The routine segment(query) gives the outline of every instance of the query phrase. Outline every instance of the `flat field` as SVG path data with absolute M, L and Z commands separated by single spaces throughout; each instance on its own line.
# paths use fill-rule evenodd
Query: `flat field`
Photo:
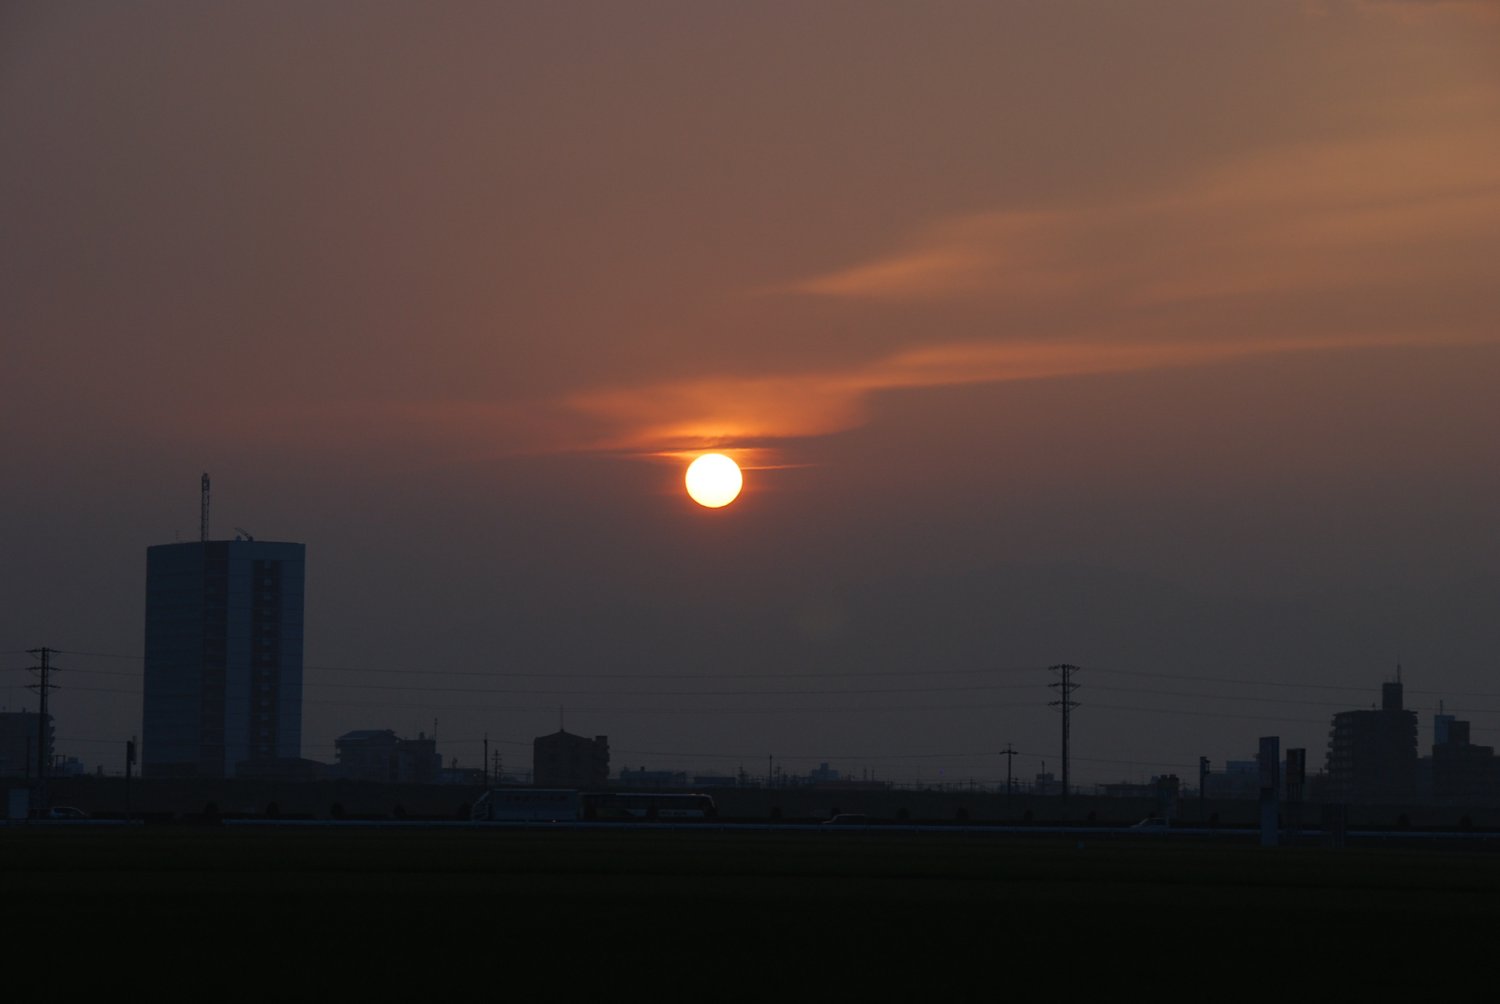
M 1500 853 L 1431 849 L 1266 849 L 1171 839 L 1093 840 L 951 833 L 655 831 L 181 827 L 130 829 L 56 826 L 0 829 L 0 890 L 13 931 L 81 944 L 103 938 L 132 952 L 222 952 L 226 946 L 272 945 L 262 965 L 307 974 L 336 964 L 344 977 L 379 984 L 395 961 L 468 965 L 494 957 L 557 970 L 578 981 L 641 965 L 703 975 L 752 967 L 766 979 L 856 989 L 972 989 L 1004 974 L 1052 966 L 1059 975 L 1203 971 L 1203 966 L 1281 966 L 1301 959 L 1331 972 L 1381 968 L 1412 973 L 1500 934 Z

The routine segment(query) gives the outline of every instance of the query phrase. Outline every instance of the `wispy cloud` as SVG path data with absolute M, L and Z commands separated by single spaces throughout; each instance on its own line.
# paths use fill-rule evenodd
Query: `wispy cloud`
M 1453 269 L 1456 263 L 1439 252 L 1474 235 L 1491 235 L 1500 229 L 1500 135 L 1490 130 L 1342 141 L 1288 148 L 1252 158 L 1206 175 L 1176 192 L 1136 201 L 1038 212 L 985 212 L 943 222 L 915 236 L 909 246 L 867 261 L 789 283 L 787 291 L 827 297 L 878 300 L 966 299 L 1007 300 L 1102 295 L 1120 305 L 1154 304 L 1183 299 L 1355 287 L 1431 277 Z
M 998 212 L 973 215 L 936 224 L 918 236 L 909 248 L 866 262 L 794 282 L 785 287 L 789 291 L 836 297 L 887 299 L 921 299 L 971 295 L 1056 295 L 1076 288 L 1079 276 L 1067 264 L 1066 234 L 1076 221 L 1075 212 Z

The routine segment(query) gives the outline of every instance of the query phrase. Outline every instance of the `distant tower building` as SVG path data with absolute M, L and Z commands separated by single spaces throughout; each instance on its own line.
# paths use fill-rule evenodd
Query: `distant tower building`
M 304 544 L 258 541 L 247 538 L 161 545 L 147 549 L 147 574 L 142 771 L 145 776 L 232 777 L 244 764 L 249 771 L 300 756 L 305 550 Z
M 1434 737 L 1433 741 L 1435 746 L 1446 745 L 1450 742 L 1451 729 L 1457 720 L 1456 716 L 1444 713 L 1443 702 L 1439 701 L 1439 711 L 1434 717 Z
M 603 788 L 607 784 L 609 772 L 609 748 L 606 736 L 597 736 L 592 740 L 560 730 L 550 735 L 536 738 L 533 745 L 534 759 L 533 784 L 539 788 Z
M 1382 685 L 1382 705 L 1380 709 L 1348 711 L 1335 714 L 1332 722 L 1326 766 L 1330 798 L 1345 802 L 1371 802 L 1409 800 L 1415 794 L 1417 777 L 1417 712 L 1403 708 L 1403 691 L 1398 668 L 1398 680 Z
M 1441 712 L 1435 718 L 1434 742 L 1430 762 L 1432 794 L 1443 801 L 1454 800 L 1493 805 L 1500 796 L 1500 761 L 1496 760 L 1494 747 L 1474 745 L 1470 741 L 1470 722 Z

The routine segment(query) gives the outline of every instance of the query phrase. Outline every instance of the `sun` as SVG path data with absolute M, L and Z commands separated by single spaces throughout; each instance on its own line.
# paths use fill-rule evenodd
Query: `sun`
M 686 489 L 691 498 L 700 505 L 709 508 L 721 508 L 733 502 L 739 496 L 743 483 L 743 477 L 739 467 L 732 459 L 722 454 L 711 453 L 699 456 L 687 468 L 685 479 Z

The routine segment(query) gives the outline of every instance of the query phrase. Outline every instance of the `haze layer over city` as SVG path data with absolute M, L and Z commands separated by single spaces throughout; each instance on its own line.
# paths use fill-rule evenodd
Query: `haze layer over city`
M 54 647 L 56 751 L 116 773 L 140 724 L 146 547 L 199 538 L 199 475 L 213 475 L 212 535 L 306 544 L 302 756 L 331 762 L 334 738 L 356 728 L 436 735 L 443 759 L 480 767 L 485 736 L 510 764 L 527 762 L 533 737 L 557 730 L 609 737 L 613 766 L 761 775 L 818 766 L 900 782 L 1003 785 L 1009 744 L 1017 777 L 1056 770 L 1060 741 L 1050 664 L 1078 665 L 1071 737 L 1075 785 L 1197 771 L 1197 758 L 1248 760 L 1265 734 L 1321 763 L 1333 712 L 1370 706 L 1398 666 L 1426 748 L 1439 701 L 1487 746 L 1498 742 L 1500 415 L 1500 21 L 1492 4 L 1328 2 L 329 5 L 7 4 L 0 12 L 0 448 L 5 464 L 0 705 L 34 708 L 27 648 Z M 743 492 L 723 508 L 700 507 L 683 490 L 686 464 L 705 451 L 731 455 L 745 471 Z

